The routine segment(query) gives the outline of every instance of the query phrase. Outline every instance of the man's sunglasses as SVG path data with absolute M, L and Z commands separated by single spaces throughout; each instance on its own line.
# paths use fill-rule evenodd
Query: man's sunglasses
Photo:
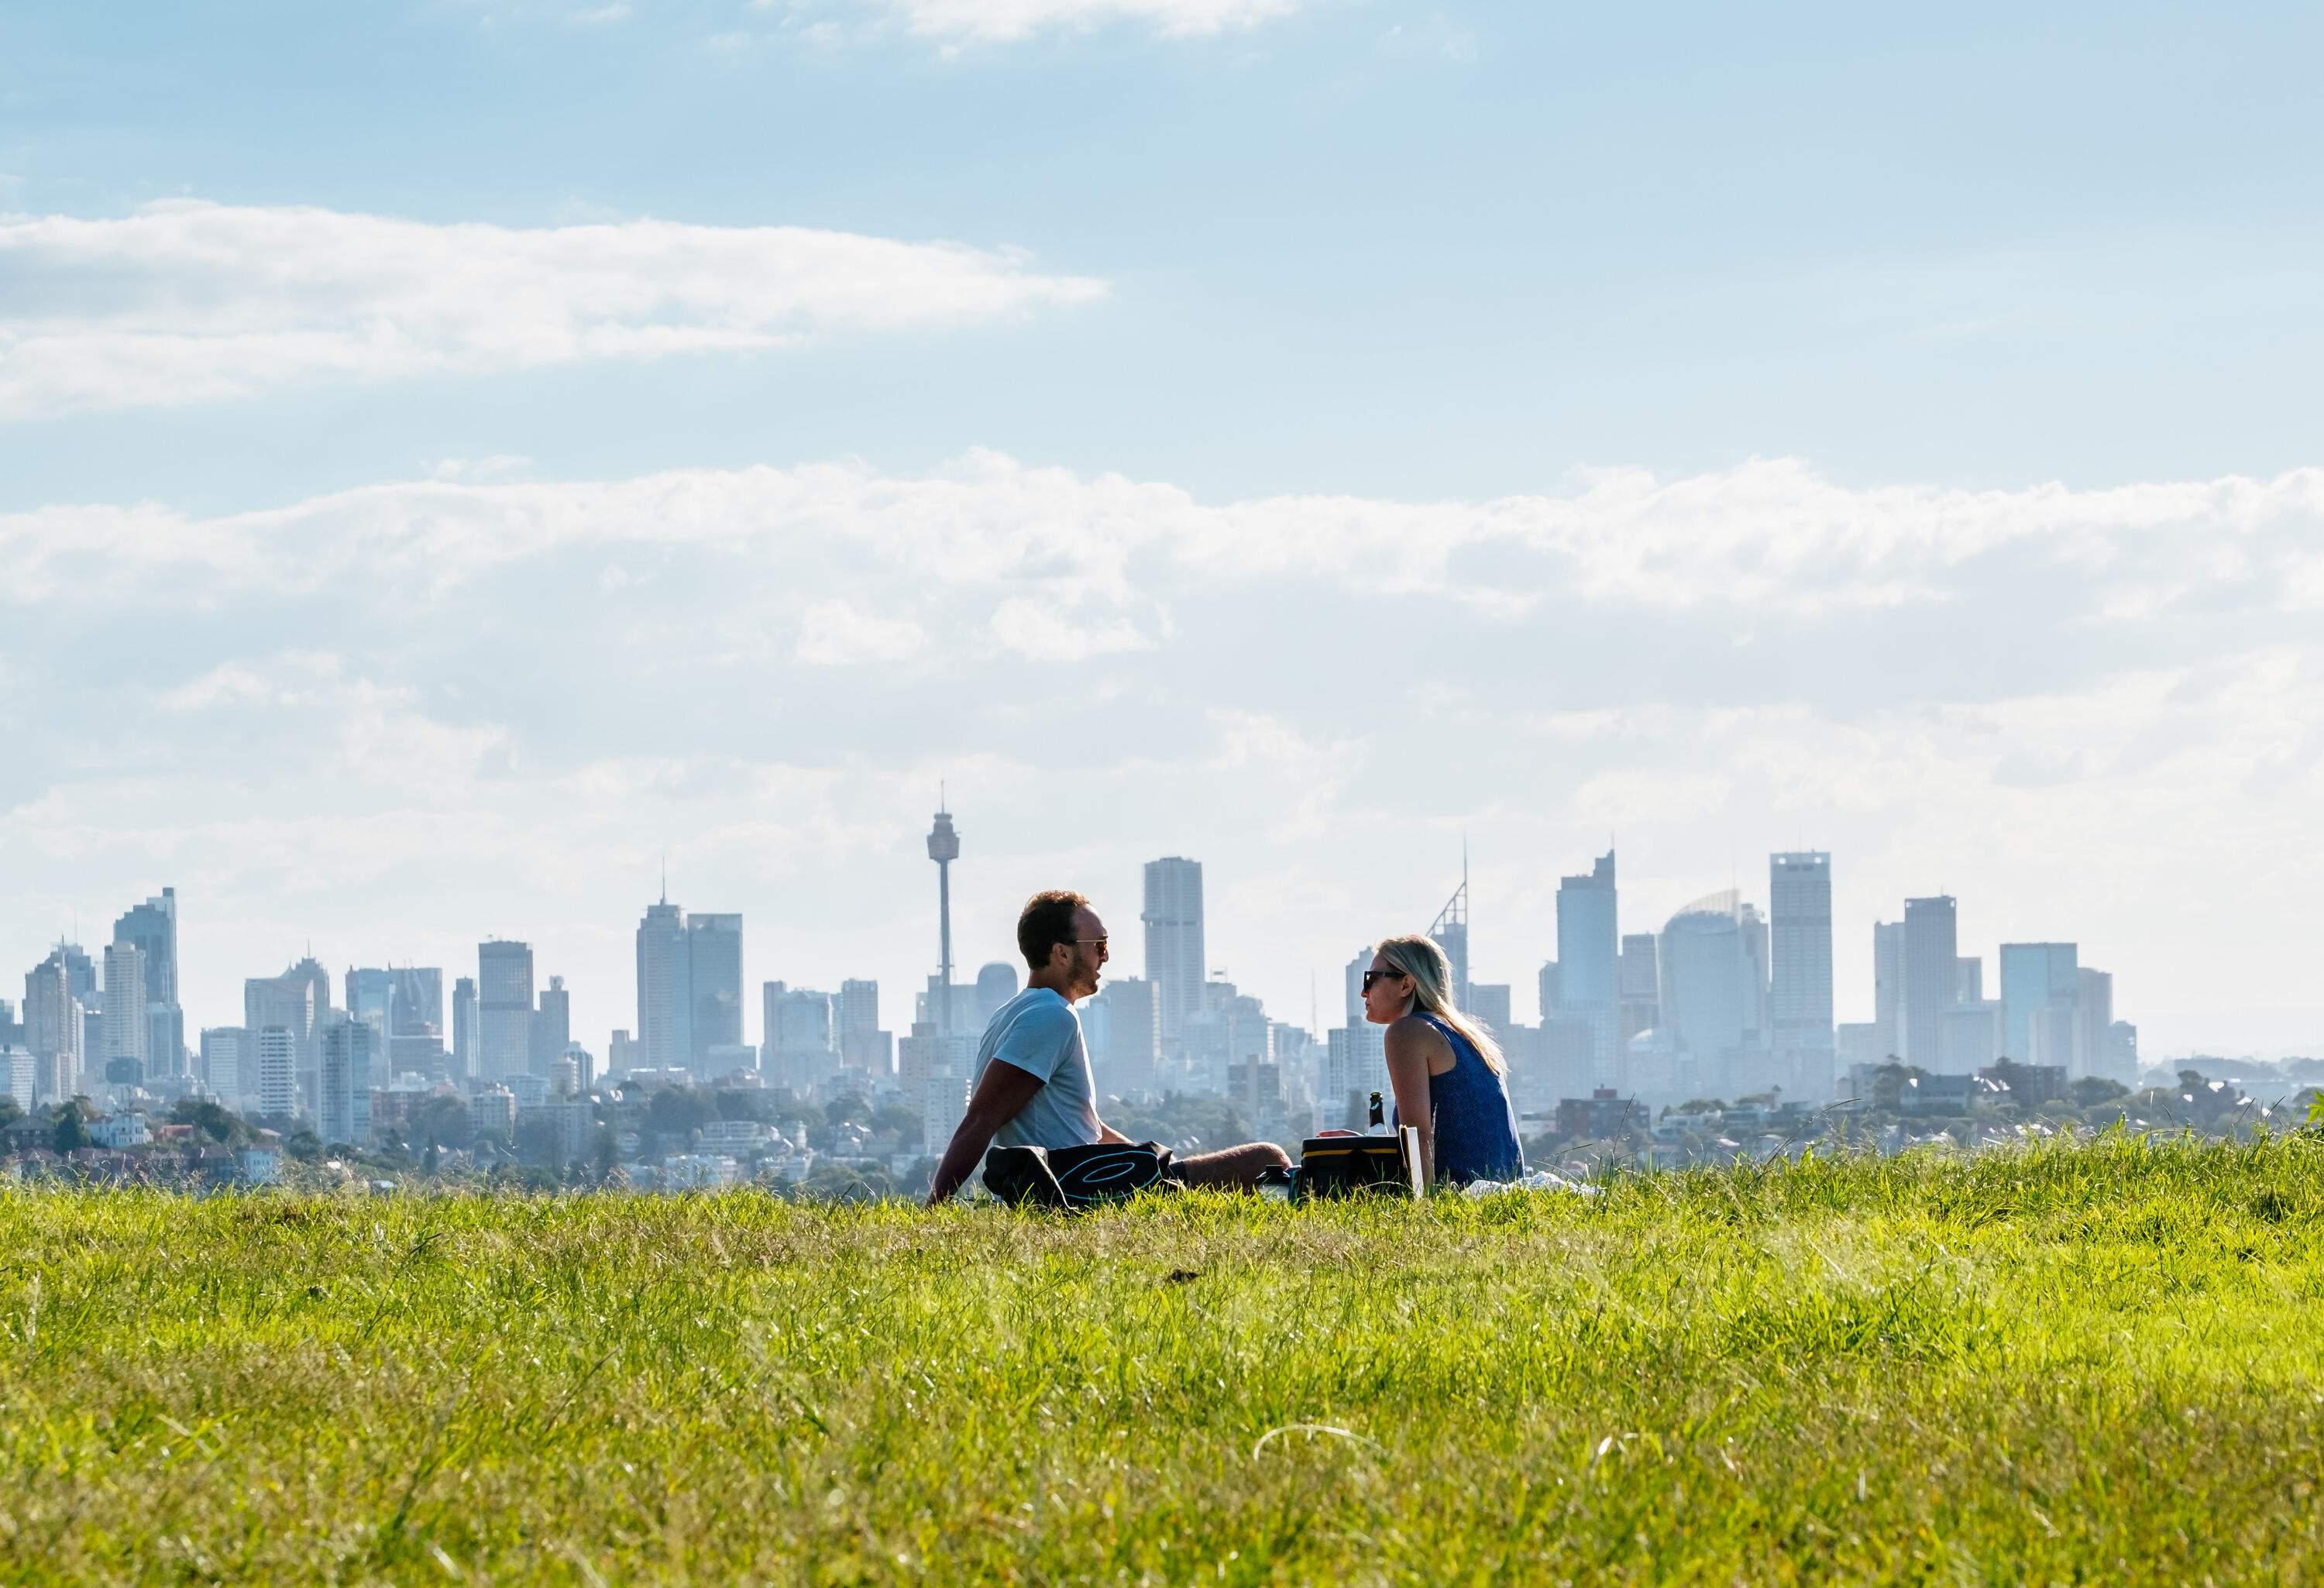
M 1401 976 L 1406 973 L 1392 970 L 1367 969 L 1361 974 L 1361 991 L 1367 994 L 1378 982 L 1387 978 Z
M 1108 945 L 1108 938 L 1102 937 L 1095 939 L 1077 939 L 1072 940 L 1076 944 L 1082 946 L 1093 946 L 1104 949 Z

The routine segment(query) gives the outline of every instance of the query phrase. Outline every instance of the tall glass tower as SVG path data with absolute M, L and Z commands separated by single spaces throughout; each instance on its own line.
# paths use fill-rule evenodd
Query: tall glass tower
M 1200 1015 L 1206 964 L 1203 868 L 1198 861 L 1171 855 L 1145 863 L 1141 919 L 1144 937 L 1145 979 L 1154 984 L 1159 1044 L 1165 1057 L 1176 1057 L 1185 1043 L 1187 1024 Z
M 1592 1029 L 1593 1061 L 1603 1067 L 1613 1060 L 1618 1032 L 1619 946 L 1615 852 L 1596 858 L 1590 873 L 1563 876 L 1557 895 L 1557 923 L 1560 1017 L 1589 1020 Z
M 1770 859 L 1773 1035 L 1775 1047 L 1784 1051 L 1830 1051 L 1834 1046 L 1832 967 L 1832 935 L 1830 856 L 1826 852 L 1775 853 Z

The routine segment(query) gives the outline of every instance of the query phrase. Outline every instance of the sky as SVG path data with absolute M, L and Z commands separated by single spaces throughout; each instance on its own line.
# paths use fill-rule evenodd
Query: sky
M 61 933 L 96 945 L 131 902 L 177 887 L 189 1028 L 239 1020 L 241 980 L 297 959 L 473 968 L 479 938 L 521 937 L 570 985 L 579 1039 L 635 1024 L 632 931 L 653 899 L 744 914 L 748 983 L 879 977 L 895 1030 L 936 953 L 927 826 L 942 784 L 964 836 L 954 899 L 963 965 L 1009 956 L 1016 904 L 1043 885 L 1089 891 L 1134 973 L 1139 862 L 1184 854 L 1206 863 L 1212 964 L 1288 1020 L 1336 1024 L 1337 968 L 1372 938 L 1426 926 L 1471 860 L 1474 970 L 1531 1019 L 1560 877 L 1618 845 L 1626 932 L 1729 885 L 1765 906 L 1770 850 L 1832 851 L 1839 1019 L 1869 1019 L 1871 924 L 1947 891 L 1992 986 L 2000 941 L 2078 940 L 2150 1054 L 2324 1052 L 2324 983 L 2311 969 L 2324 770 L 2324 122 L 2311 88 L 2324 14 L 2297 6 L 1615 7 L 1388 0 L 670 0 L 85 6 L 21 0 L 0 11 L 0 947 L 28 968 Z

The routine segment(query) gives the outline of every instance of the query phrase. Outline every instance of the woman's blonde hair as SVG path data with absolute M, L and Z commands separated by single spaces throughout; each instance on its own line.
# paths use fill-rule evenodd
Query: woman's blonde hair
M 1470 1042 L 1495 1075 L 1506 1074 L 1506 1060 L 1491 1034 L 1480 1022 L 1457 1008 L 1452 988 L 1452 967 L 1445 953 L 1434 940 L 1422 934 L 1387 938 L 1377 945 L 1374 952 L 1399 974 L 1410 978 L 1414 983 L 1416 1011 L 1435 1016 Z

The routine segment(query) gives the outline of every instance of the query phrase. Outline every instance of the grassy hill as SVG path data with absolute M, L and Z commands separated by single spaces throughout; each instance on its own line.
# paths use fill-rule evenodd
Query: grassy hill
M 1347 1582 L 2300 1580 L 2324 1574 L 2315 1496 L 2324 1463 L 2324 1144 L 2299 1137 L 2254 1145 L 2109 1142 L 1963 1160 L 1924 1157 L 1632 1177 L 1593 1203 L 1559 1196 L 1312 1209 L 1190 1196 L 1071 1221 L 975 1209 L 806 1208 L 753 1196 L 292 1199 L 19 1191 L 0 1198 L 0 1578 L 11 1580 Z

